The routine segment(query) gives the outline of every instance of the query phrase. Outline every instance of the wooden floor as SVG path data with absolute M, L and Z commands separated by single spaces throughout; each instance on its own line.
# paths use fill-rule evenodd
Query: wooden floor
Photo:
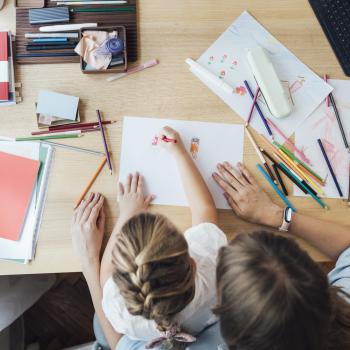
M 24 314 L 25 340 L 26 345 L 37 342 L 40 344 L 40 349 L 49 350 L 59 350 L 66 347 L 86 343 L 94 340 L 92 322 L 94 311 L 87 285 L 81 273 L 72 273 L 70 274 L 60 274 L 56 283 L 37 303 Z M 334 263 L 322 263 L 321 266 L 327 274 L 333 267 Z
M 92 322 L 94 311 L 87 285 L 81 273 L 73 273 L 71 274 L 58 275 L 58 280 L 54 286 L 32 307 L 24 314 L 25 340 L 26 346 L 32 343 L 39 342 L 41 350 L 56 350 L 75 345 L 86 343 L 94 340 Z

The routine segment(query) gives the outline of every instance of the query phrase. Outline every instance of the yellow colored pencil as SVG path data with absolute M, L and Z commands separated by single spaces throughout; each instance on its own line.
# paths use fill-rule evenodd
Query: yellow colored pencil
M 87 185 L 77 201 L 75 207 L 76 209 L 80 204 L 81 202 L 92 186 L 95 181 L 102 170 L 107 161 L 107 158 L 105 157 L 100 164 L 98 168 L 94 174 L 92 178 Z
M 278 150 L 278 154 L 284 161 L 286 163 L 301 177 L 305 180 L 311 184 L 318 193 L 323 195 L 325 194 L 323 190 L 313 181 L 299 168 L 280 150 Z

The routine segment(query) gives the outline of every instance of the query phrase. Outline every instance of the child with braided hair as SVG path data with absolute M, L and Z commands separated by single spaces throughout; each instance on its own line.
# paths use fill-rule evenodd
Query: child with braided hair
M 119 183 L 119 198 L 120 216 L 106 247 L 101 264 L 101 286 L 103 290 L 102 308 L 107 318 L 118 333 L 127 335 L 132 339 L 148 341 L 147 348 L 152 348 L 167 342 L 181 348 L 181 343 L 194 342 L 196 333 L 217 321 L 211 310 L 216 304 L 215 277 L 217 252 L 220 248 L 227 244 L 226 236 L 217 226 L 217 213 L 213 199 L 203 178 L 184 146 L 178 133 L 166 126 L 160 133 L 158 140 L 175 160 L 191 210 L 192 220 L 192 227 L 183 234 L 164 216 L 147 212 L 153 196 L 144 196 L 144 179 L 138 174 L 129 175 L 125 185 Z M 166 142 L 170 138 L 177 142 Z

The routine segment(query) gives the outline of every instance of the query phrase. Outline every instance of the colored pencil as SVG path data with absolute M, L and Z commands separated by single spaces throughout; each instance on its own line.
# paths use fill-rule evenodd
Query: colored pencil
M 269 183 L 272 187 L 277 193 L 287 206 L 290 207 L 294 212 L 298 211 L 296 209 L 286 197 L 280 190 L 276 185 L 271 179 L 260 164 L 258 164 L 256 165 L 258 169 Z
M 255 106 L 269 134 L 272 139 L 273 139 L 273 134 L 268 124 L 266 119 L 263 114 L 257 101 L 255 102 Z M 244 83 L 252 100 L 254 99 L 254 96 L 252 91 L 247 81 L 245 80 L 244 79 Z
M 136 11 L 135 7 L 123 8 L 112 8 L 109 7 L 105 8 L 74 8 L 70 9 L 70 12 L 75 13 L 82 13 L 107 12 L 136 12 Z
M 304 180 L 301 181 L 303 185 L 309 189 L 315 196 L 317 196 L 317 192 Z
M 280 149 L 278 152 L 278 154 L 289 167 L 303 179 L 313 186 L 316 191 L 320 194 L 323 195 L 325 194 L 323 190 L 307 175 L 290 160 Z
M 29 39 L 36 38 L 43 38 L 41 39 L 48 38 L 79 38 L 79 33 L 25 33 L 25 38 L 31 38 Z
M 255 141 L 252 136 L 247 127 L 245 127 L 245 130 L 248 137 L 250 141 L 260 160 L 263 164 L 267 171 L 271 179 L 276 185 L 278 184 L 276 179 L 273 174 L 265 159 L 262 154 L 262 153 L 255 142 Z
M 77 201 L 75 207 L 76 209 L 80 204 L 81 202 L 92 186 L 95 181 L 102 170 L 107 161 L 107 159 L 105 156 L 92 178 L 87 185 Z
M 341 120 L 336 104 L 332 93 L 330 93 L 329 96 L 329 98 L 333 108 L 337 121 L 342 137 L 344 144 L 345 148 L 349 151 L 348 152 L 350 151 L 348 142 L 346 136 Z
M 249 125 L 254 109 L 256 101 L 260 91 L 260 88 L 258 87 L 254 96 L 254 97 L 250 110 L 245 126 Z
M 134 66 L 130 68 L 124 73 L 122 73 L 114 74 L 107 78 L 106 81 L 110 82 L 121 79 L 122 78 L 135 73 L 139 72 L 148 68 L 150 68 L 158 64 L 158 60 L 157 59 L 154 59 L 147 61 L 138 65 Z
M 78 54 L 73 51 L 71 52 L 53 53 L 38 53 L 20 54 L 16 54 L 16 58 L 23 58 L 40 57 L 58 57 L 73 56 L 77 56 Z
M 295 162 L 299 164 L 310 173 L 324 184 L 324 179 L 320 176 L 312 169 L 310 167 L 297 157 L 288 149 L 285 146 L 281 145 L 276 141 L 273 142 L 273 143 L 276 147 L 281 149 L 285 154 Z
M 30 44 L 26 45 L 26 50 L 29 51 L 51 50 L 65 50 L 69 49 L 70 50 L 75 48 L 76 46 L 76 44 L 64 44 L 58 43 L 55 45 L 50 45 L 44 44 L 36 45 Z
M 99 130 L 99 129 L 98 125 L 97 127 L 92 127 L 78 128 L 80 129 L 74 128 L 61 129 L 53 130 L 46 130 L 31 132 L 31 135 L 35 136 L 37 135 L 54 134 L 66 132 L 79 132 L 81 133 L 82 131 L 95 129 Z
M 95 127 L 95 126 L 99 127 L 99 123 L 97 122 L 88 122 L 84 123 L 78 123 L 61 125 L 51 126 L 48 128 L 51 132 L 51 130 L 55 130 L 70 129 L 70 128 L 75 129 L 79 129 L 87 127 Z M 105 125 L 116 123 L 118 121 L 113 120 L 109 120 L 107 121 L 102 121 L 102 124 Z
M 286 188 L 284 183 L 280 174 L 277 166 L 276 163 L 272 163 L 272 166 L 273 168 L 279 183 L 280 183 L 282 190 L 285 196 L 288 196 L 288 192 Z
M 276 163 L 277 168 L 279 168 L 289 179 L 291 181 L 305 194 L 307 194 L 307 192 L 305 188 L 298 182 L 300 181 L 296 181 L 296 177 L 292 177 L 291 174 L 293 172 L 289 171 L 288 172 L 284 169 L 286 168 L 281 167 L 282 162 L 278 163 Z
M 319 145 L 322 152 L 324 158 L 327 164 L 327 165 L 332 177 L 335 184 L 340 197 L 343 197 L 343 194 L 340 187 L 337 179 L 330 162 L 324 147 L 322 142 L 321 139 L 318 139 L 317 141 Z
M 51 43 L 63 42 L 64 43 L 69 42 L 68 38 L 64 37 L 59 38 L 59 37 L 55 38 L 33 38 L 31 41 L 31 43 L 42 43 L 46 44 Z
M 107 160 L 111 175 L 112 175 L 112 165 L 109 152 L 106 138 L 103 125 L 102 123 L 100 111 L 98 110 L 96 110 L 97 118 L 99 125 L 102 137 L 104 147 Z
M 125 4 L 128 2 L 126 1 L 120 1 L 116 0 L 116 1 L 109 0 L 105 1 L 101 0 L 93 1 L 89 1 L 83 0 L 85 1 L 58 1 L 57 4 L 58 6 L 62 5 L 73 6 L 79 6 L 98 5 L 112 5 Z
M 61 139 L 76 138 L 84 136 L 81 134 L 67 134 L 65 135 L 52 135 L 42 136 L 24 137 L 19 137 L 14 140 L 17 141 L 32 141 L 38 140 L 57 139 Z
M 327 107 L 331 106 L 330 105 L 329 100 L 329 95 L 327 95 L 326 99 L 325 99 Z M 323 78 L 326 83 L 328 82 L 328 78 L 327 73 L 326 75 L 325 73 Z
M 50 145 L 54 147 L 58 147 L 70 150 L 91 154 L 99 156 L 104 156 L 105 158 L 105 153 L 88 149 L 83 148 L 69 145 L 57 143 L 55 142 L 41 140 L 40 143 L 46 144 Z
M 289 173 L 290 175 L 294 180 L 294 181 L 299 183 L 299 185 L 303 187 L 311 196 L 322 208 L 328 209 L 327 205 L 319 198 L 306 187 L 305 187 L 300 180 L 295 177 L 283 163 L 280 163 L 279 165 L 280 169 L 283 169 L 285 173 Z
M 293 150 L 295 152 L 299 155 L 302 160 L 310 165 L 311 165 L 311 162 L 302 151 L 295 146 L 284 133 L 272 120 L 268 119 L 267 120 L 268 124 L 270 124 L 275 130 L 284 140 L 286 143 L 290 145 L 290 146 Z

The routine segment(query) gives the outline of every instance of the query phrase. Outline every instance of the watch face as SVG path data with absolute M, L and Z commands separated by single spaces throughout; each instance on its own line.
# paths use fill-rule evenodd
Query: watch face
M 285 219 L 288 223 L 291 222 L 292 216 L 292 210 L 291 208 L 287 208 L 287 210 L 285 212 Z

